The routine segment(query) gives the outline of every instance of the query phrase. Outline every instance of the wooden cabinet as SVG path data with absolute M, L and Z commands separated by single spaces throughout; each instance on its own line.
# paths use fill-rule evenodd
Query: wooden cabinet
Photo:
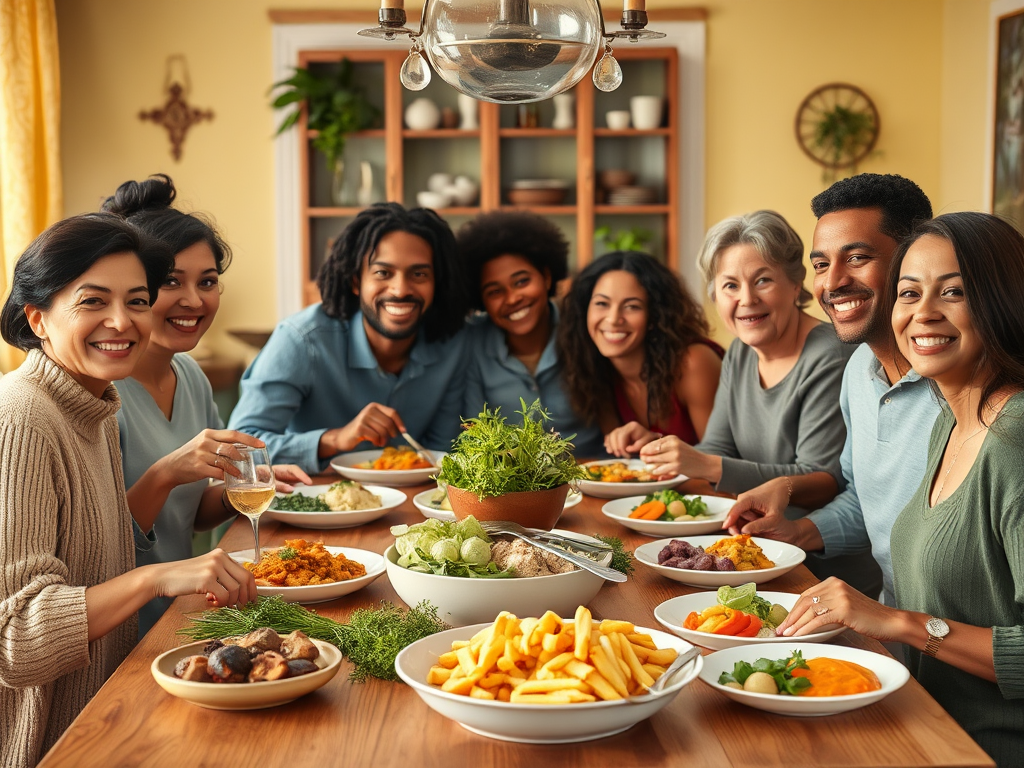
M 500 208 L 525 207 L 556 222 L 569 238 L 574 271 L 606 250 L 594 237 L 595 228 L 607 227 L 613 232 L 635 228 L 651 233 L 648 250 L 674 268 L 679 267 L 679 119 L 678 50 L 674 47 L 619 47 L 614 52 L 623 69 L 623 83 L 615 93 L 597 92 L 588 76 L 574 88 L 576 121 L 572 129 L 551 129 L 555 111 L 551 101 L 536 104 L 536 127 L 519 127 L 519 106 L 478 102 L 478 129 L 441 128 L 415 131 L 405 127 L 404 110 L 416 98 L 426 97 L 451 114 L 458 115 L 458 93 L 435 76 L 427 89 L 416 94 L 401 87 L 398 71 L 408 52 L 401 48 L 299 51 L 297 65 L 314 69 L 333 67 L 344 57 L 352 61 L 357 78 L 382 114 L 381 127 L 349 136 L 340 186 L 335 183 L 334 172 L 310 143 L 314 134 L 299 124 L 301 266 L 304 305 L 319 300 L 314 278 L 334 237 L 360 211 L 358 188 L 372 182 L 372 199 L 395 201 L 412 208 L 432 173 L 442 172 L 468 176 L 480 184 L 477 205 L 438 209 L 454 230 L 479 213 Z M 633 95 L 648 95 L 662 98 L 662 122 L 658 128 L 607 128 L 607 112 L 628 110 Z M 557 205 L 513 206 L 507 194 L 516 181 L 558 178 L 567 184 L 566 198 Z M 635 201 L 644 194 L 624 191 L 611 195 L 600 184 L 602 171 L 627 171 L 636 177 L 630 186 L 654 190 L 651 200 Z

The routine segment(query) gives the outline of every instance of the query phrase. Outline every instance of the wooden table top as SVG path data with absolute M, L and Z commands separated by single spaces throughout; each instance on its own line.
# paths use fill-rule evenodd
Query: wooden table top
M 993 766 L 992 761 L 915 680 L 877 704 L 848 713 L 821 718 L 775 716 L 732 702 L 697 679 L 666 708 L 622 734 L 586 743 L 551 746 L 524 745 L 493 740 L 473 734 L 433 711 L 407 685 L 374 680 L 359 685 L 348 681 L 349 662 L 325 687 L 292 703 L 271 709 L 243 712 L 224 712 L 199 708 L 165 693 L 153 680 L 149 667 L 155 656 L 184 642 L 174 632 L 186 623 L 183 614 L 206 607 L 202 596 L 179 598 L 98 693 L 40 764 L 41 768 L 106 766 L 215 766 L 219 768 L 265 766 L 439 766 L 581 766 L 621 765 L 706 767 L 735 766 Z M 639 564 L 627 584 L 606 584 L 590 606 L 596 618 L 618 618 L 655 628 L 654 608 L 666 599 L 698 590 L 666 579 Z M 266 518 L 261 522 L 261 545 L 281 545 L 285 538 L 322 538 L 326 543 L 383 552 L 392 541 L 390 525 L 423 521 L 411 498 L 429 486 L 403 488 L 409 500 L 378 521 L 356 528 L 321 532 L 294 528 Z M 602 500 L 585 496 L 581 504 L 565 512 L 558 526 L 581 532 L 620 536 L 630 549 L 648 541 L 601 515 Z M 314 608 L 335 620 L 385 599 L 401 604 L 385 575 L 363 590 Z M 767 585 L 774 591 L 800 592 L 816 581 L 802 566 Z M 220 544 L 227 551 L 252 548 L 249 521 L 239 518 Z M 878 643 L 848 631 L 834 641 L 885 653 Z

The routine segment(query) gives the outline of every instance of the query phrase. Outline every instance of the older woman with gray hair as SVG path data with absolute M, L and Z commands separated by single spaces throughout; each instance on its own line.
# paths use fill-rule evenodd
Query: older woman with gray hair
M 648 435 L 639 455 L 660 474 L 680 473 L 710 482 L 720 491 L 736 495 L 775 477 L 814 473 L 813 490 L 797 500 L 802 507 L 814 509 L 834 497 L 843 482 L 839 458 L 845 439 L 845 428 L 838 401 L 844 367 L 854 348 L 840 343 L 829 325 L 810 316 L 802 309 L 812 298 L 804 286 L 803 241 L 781 215 L 763 210 L 725 220 L 709 229 L 697 263 L 725 327 L 737 337 L 725 356 L 713 411 L 703 440 L 694 447 L 672 436 Z

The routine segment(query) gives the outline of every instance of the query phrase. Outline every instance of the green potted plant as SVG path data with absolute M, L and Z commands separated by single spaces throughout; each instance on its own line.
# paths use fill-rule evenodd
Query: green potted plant
M 538 399 L 528 406 L 522 399 L 522 423 L 513 425 L 500 415 L 500 407 L 492 411 L 486 408 L 476 417 L 468 420 L 466 427 L 453 444 L 452 450 L 443 458 L 437 480 L 446 487 L 454 514 L 461 520 L 470 515 L 482 520 L 512 520 L 525 526 L 550 530 L 560 515 L 571 483 L 587 476 L 572 455 L 572 436 L 564 437 L 544 426 L 550 418 Z
M 862 157 L 873 141 L 875 134 L 875 122 L 872 113 L 851 109 L 837 103 L 833 108 L 823 113 L 814 127 L 814 145 L 823 152 L 826 161 L 823 175 L 827 180 L 830 169 L 834 177 L 835 169 L 849 165 L 852 173 L 856 174 L 857 158 Z
M 594 235 L 596 240 L 604 244 L 607 252 L 624 251 L 644 251 L 652 236 L 651 232 L 638 228 L 618 230 L 613 233 L 609 226 L 603 226 L 596 229 Z
M 367 97 L 363 88 L 354 82 L 352 63 L 346 58 L 341 60 L 337 68 L 321 73 L 297 66 L 291 77 L 274 84 L 273 89 L 284 88 L 272 101 L 272 106 L 277 110 L 295 105 L 296 109 L 285 117 L 275 135 L 279 135 L 297 123 L 301 114 L 300 104 L 305 104 L 307 112 L 307 129 L 318 131 L 311 144 L 324 155 L 329 169 L 335 176 L 335 198 L 339 196 L 346 138 L 352 133 L 374 127 L 380 118 L 380 111 Z

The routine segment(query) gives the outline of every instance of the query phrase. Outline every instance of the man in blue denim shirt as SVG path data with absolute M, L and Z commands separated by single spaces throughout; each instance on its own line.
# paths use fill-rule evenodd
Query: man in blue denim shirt
M 324 471 L 331 456 L 365 445 L 401 444 L 400 431 L 407 431 L 430 448 L 446 450 L 457 434 L 463 396 L 465 361 L 462 328 L 466 312 L 465 289 L 456 264 L 456 244 L 449 226 L 428 208 L 407 210 L 395 203 L 379 203 L 359 213 L 338 237 L 316 279 L 323 300 L 280 322 L 269 340 L 242 378 L 240 399 L 230 419 L 230 427 L 264 439 L 274 463 L 294 463 L 311 473 Z

